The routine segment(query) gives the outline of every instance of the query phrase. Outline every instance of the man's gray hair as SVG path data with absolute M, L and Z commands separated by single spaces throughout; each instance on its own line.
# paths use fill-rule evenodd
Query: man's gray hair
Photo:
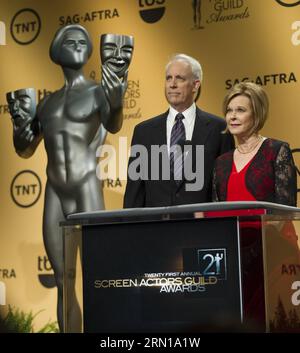
M 193 75 L 196 79 L 199 79 L 200 83 L 202 83 L 203 75 L 203 73 L 201 65 L 196 59 L 185 54 L 177 54 L 173 55 L 168 63 L 167 62 L 166 69 L 167 72 L 168 68 L 173 62 L 178 61 L 183 61 L 190 65 Z

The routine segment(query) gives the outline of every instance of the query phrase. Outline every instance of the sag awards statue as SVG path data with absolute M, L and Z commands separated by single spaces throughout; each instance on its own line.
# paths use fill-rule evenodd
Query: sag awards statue
M 202 29 L 205 27 L 201 25 L 202 16 L 201 5 L 202 7 L 201 0 L 192 0 L 193 13 L 194 29 Z
M 13 138 L 15 149 L 18 155 L 24 158 L 30 157 L 35 151 L 43 137 L 48 160 L 47 165 L 47 178 L 43 219 L 43 236 L 45 248 L 53 269 L 58 290 L 58 299 L 57 310 L 59 329 L 63 332 L 63 240 L 59 222 L 64 221 L 69 214 L 103 209 L 104 205 L 101 182 L 96 178 L 96 150 L 104 141 L 106 131 L 116 133 L 121 129 L 123 119 L 122 115 L 123 99 L 127 85 L 128 68 L 132 57 L 133 49 L 133 37 L 113 34 L 102 35 L 101 40 L 100 52 L 102 61 L 102 74 L 101 83 L 89 80 L 83 75 L 83 68 L 92 53 L 92 43 L 89 35 L 85 28 L 79 25 L 69 25 L 59 29 L 55 35 L 50 47 L 50 57 L 54 63 L 61 66 L 64 76 L 65 82 L 64 86 L 46 97 L 35 107 L 35 91 L 31 88 L 23 89 L 7 93 L 7 99 L 13 123 Z

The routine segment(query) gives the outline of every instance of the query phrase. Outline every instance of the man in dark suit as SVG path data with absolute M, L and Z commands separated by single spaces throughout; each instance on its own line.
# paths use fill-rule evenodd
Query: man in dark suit
M 124 201 L 124 208 L 143 207 L 156 207 L 207 202 L 211 202 L 212 173 L 215 159 L 220 155 L 226 152 L 234 147 L 233 137 L 226 133 L 222 133 L 226 127 L 225 120 L 201 110 L 194 103 L 195 97 L 201 86 L 202 72 L 200 63 L 193 58 L 183 54 L 179 54 L 174 56 L 166 66 L 165 96 L 170 106 L 168 111 L 158 116 L 138 124 L 134 130 L 131 147 L 131 155 L 128 166 L 128 175 Z M 181 166 L 184 171 L 183 164 L 175 156 L 174 144 L 184 147 L 188 146 L 187 151 L 191 157 L 194 180 L 183 177 L 178 179 L 176 175 Z M 153 146 L 161 147 L 166 146 L 167 160 L 153 155 Z M 146 153 L 136 153 L 133 146 L 142 146 Z M 201 173 L 201 187 L 188 187 L 195 184 Z M 165 177 L 163 170 L 167 163 L 169 167 L 169 177 Z M 204 147 L 204 153 L 196 153 L 203 151 L 199 148 L 202 144 Z M 158 178 L 156 172 L 157 164 L 159 169 Z M 198 163 L 200 159 L 202 163 L 200 168 Z M 185 157 L 180 160 L 185 162 Z

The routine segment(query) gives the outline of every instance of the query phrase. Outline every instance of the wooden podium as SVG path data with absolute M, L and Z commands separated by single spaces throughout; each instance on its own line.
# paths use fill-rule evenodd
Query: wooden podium
M 300 332 L 300 258 L 296 231 L 300 218 L 300 209 L 271 203 L 259 202 L 221 202 L 167 207 L 103 211 L 70 215 L 67 222 L 62 223 L 64 238 L 64 320 L 65 332 L 130 332 L 276 332 Z

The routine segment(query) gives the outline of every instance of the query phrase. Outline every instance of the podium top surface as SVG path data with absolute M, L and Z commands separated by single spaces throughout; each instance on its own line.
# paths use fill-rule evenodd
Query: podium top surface
M 185 216 L 189 214 L 195 218 L 207 218 L 214 217 L 272 215 L 283 216 L 290 216 L 300 220 L 300 208 L 267 202 L 253 201 L 236 201 L 234 202 L 225 202 L 203 203 L 163 207 L 135 208 L 125 209 L 120 209 L 107 211 L 103 210 L 99 211 L 85 212 L 70 214 L 65 222 L 61 222 L 61 226 L 68 225 L 73 225 L 77 224 L 84 225 L 112 222 L 128 221 L 152 220 L 172 219 L 172 216 L 178 219 L 181 215 Z

